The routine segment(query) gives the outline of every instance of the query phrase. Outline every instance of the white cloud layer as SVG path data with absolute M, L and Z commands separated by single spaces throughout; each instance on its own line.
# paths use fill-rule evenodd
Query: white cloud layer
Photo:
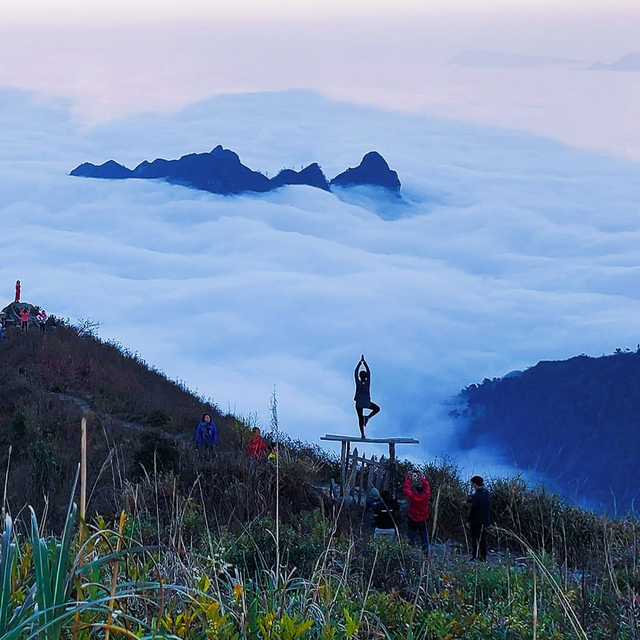
M 467 384 L 535 364 L 540 359 L 565 358 L 583 352 L 596 356 L 640 341 L 640 233 L 638 164 L 580 151 L 528 134 L 389 113 L 327 101 L 307 92 L 226 96 L 194 105 L 171 117 L 142 115 L 84 131 L 75 127 L 65 103 L 39 104 L 28 95 L 6 90 L 0 94 L 0 255 L 0 288 L 6 304 L 12 300 L 14 281 L 23 281 L 23 299 L 58 315 L 101 321 L 101 337 L 120 341 L 162 370 L 238 414 L 256 413 L 263 424 L 269 425 L 268 399 L 275 384 L 283 430 L 314 442 L 324 433 L 358 433 L 353 404 L 353 368 L 363 352 L 372 366 L 372 395 L 383 411 L 370 423 L 370 436 L 413 435 L 421 439 L 421 453 L 401 450 L 400 455 L 447 455 L 454 429 L 443 404 Z M 68 172 L 83 161 L 99 163 L 111 158 L 131 166 L 143 160 L 211 150 L 217 143 L 235 150 L 247 166 L 272 173 L 318 160 L 329 179 L 371 150 L 379 150 L 400 176 L 408 204 L 399 211 L 357 196 L 346 202 L 331 194 L 301 186 L 259 196 L 223 197 L 151 181 L 105 181 L 68 177 Z M 371 211 L 376 208 L 401 218 L 389 222 Z

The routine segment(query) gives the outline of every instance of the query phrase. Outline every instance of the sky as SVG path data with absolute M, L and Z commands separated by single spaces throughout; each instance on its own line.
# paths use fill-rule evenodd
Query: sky
M 630 0 L 564 0 L 558 3 L 545 0 L 447 0 L 389 2 L 356 0 L 302 3 L 285 0 L 267 3 L 250 0 L 228 3 L 193 0 L 136 3 L 68 0 L 59 2 L 5 0 L 0 11 L 0 85 L 37 90 L 42 95 L 71 98 L 74 115 L 89 124 L 119 116 L 149 111 L 171 113 L 199 100 L 227 93 L 308 89 L 338 100 L 398 111 L 533 131 L 578 146 L 639 160 L 640 134 L 632 122 L 640 107 L 637 74 L 584 72 L 584 67 L 595 62 L 611 63 L 639 48 L 640 5 Z M 447 64 L 455 55 L 468 50 L 487 50 L 533 56 L 554 56 L 573 61 L 564 66 L 531 68 L 471 68 Z
M 510 3 L 432 2 L 427 10 L 415 2 L 324 3 L 322 12 L 284 1 L 270 5 L 269 16 L 258 3 L 152 3 L 78 3 L 3 3 L 0 24 L 0 146 L 1 291 L 10 303 L 15 279 L 22 279 L 24 299 L 61 316 L 99 320 L 101 338 L 118 341 L 225 409 L 269 423 L 269 397 L 276 387 L 282 428 L 293 436 L 316 441 L 321 434 L 356 431 L 352 370 L 363 352 L 372 366 L 372 397 L 384 409 L 370 424 L 371 435 L 407 435 L 421 438 L 419 456 L 445 456 L 453 450 L 460 427 L 447 417 L 452 397 L 465 385 L 550 359 L 609 353 L 618 347 L 634 347 L 640 338 L 639 264 L 640 136 L 635 120 L 640 108 L 639 72 L 588 71 L 593 62 L 611 63 L 639 48 L 640 11 L 630 2 Z M 210 150 L 218 144 L 235 150 L 247 166 L 267 172 L 319 162 L 328 178 L 357 163 L 370 149 L 378 150 L 401 177 L 405 206 L 391 206 L 373 193 L 329 194 L 299 186 L 267 195 L 226 198 L 156 182 L 111 182 L 68 177 L 77 164 L 114 159 L 131 167 L 144 160 Z M 450 64 L 463 51 L 481 63 L 483 50 L 501 54 L 501 63 L 492 67 Z

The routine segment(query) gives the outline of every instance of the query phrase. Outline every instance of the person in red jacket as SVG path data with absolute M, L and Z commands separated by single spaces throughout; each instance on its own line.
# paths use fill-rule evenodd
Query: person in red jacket
M 412 547 L 416 545 L 418 536 L 420 537 L 422 550 L 427 556 L 429 552 L 429 543 L 427 527 L 427 522 L 429 514 L 430 485 L 424 476 L 410 473 L 406 476 L 404 484 L 404 492 L 407 497 L 409 503 L 408 520 L 408 533 L 409 543 Z
M 21 285 L 20 280 L 16 280 L 15 291 L 15 302 L 20 302 L 21 292 Z
M 268 450 L 268 446 L 264 441 L 261 436 L 260 429 L 256 426 L 253 430 L 251 438 L 248 444 L 248 450 L 249 456 L 255 459 L 261 458 L 267 454 Z

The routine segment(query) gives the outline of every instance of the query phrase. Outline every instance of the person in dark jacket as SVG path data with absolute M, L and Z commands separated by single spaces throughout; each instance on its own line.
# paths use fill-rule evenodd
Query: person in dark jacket
M 398 502 L 394 499 L 389 491 L 385 490 L 380 493 L 380 499 L 374 503 L 373 510 L 374 532 L 374 538 L 383 537 L 394 538 L 396 534 L 397 528 L 395 517 L 400 508 Z
M 487 529 L 490 524 L 490 493 L 484 486 L 484 481 L 482 477 L 474 475 L 471 479 L 472 491 L 467 500 L 470 505 L 470 509 L 467 522 L 471 535 L 471 559 L 474 560 L 486 561 L 487 553 Z
M 202 447 L 209 448 L 215 446 L 217 443 L 217 425 L 212 421 L 210 413 L 204 413 L 202 419 L 196 428 L 195 445 L 197 447 Z
M 40 329 L 42 333 L 44 333 L 46 329 L 47 315 L 45 311 L 43 310 L 39 310 L 41 311 L 37 314 L 37 318 Z
M 363 355 L 354 370 L 355 386 L 355 393 L 354 398 L 359 427 L 362 439 L 366 438 L 364 430 L 370 418 L 377 414 L 380 410 L 379 406 L 371 401 L 370 386 L 371 380 L 370 369 Z M 371 410 L 368 415 L 363 414 L 365 409 Z
M 406 476 L 404 484 L 404 492 L 407 497 L 409 503 L 408 520 L 408 533 L 409 543 L 412 547 L 416 545 L 418 536 L 420 537 L 422 549 L 425 554 L 429 554 L 429 543 L 427 527 L 427 523 L 429 515 L 430 485 L 424 476 L 410 473 Z

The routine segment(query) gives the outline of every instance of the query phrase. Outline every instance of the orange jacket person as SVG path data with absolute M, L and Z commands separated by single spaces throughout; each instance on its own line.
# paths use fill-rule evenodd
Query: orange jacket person
M 27 331 L 28 327 L 29 316 L 30 314 L 29 310 L 26 307 L 21 309 L 19 313 L 21 318 L 21 327 L 22 331 Z

